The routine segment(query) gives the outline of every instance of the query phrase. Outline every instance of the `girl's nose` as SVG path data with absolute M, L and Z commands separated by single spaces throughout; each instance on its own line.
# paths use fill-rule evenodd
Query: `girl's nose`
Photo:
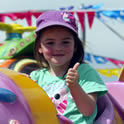
M 62 50 L 63 48 L 64 47 L 60 44 L 56 44 L 55 49 L 58 50 Z

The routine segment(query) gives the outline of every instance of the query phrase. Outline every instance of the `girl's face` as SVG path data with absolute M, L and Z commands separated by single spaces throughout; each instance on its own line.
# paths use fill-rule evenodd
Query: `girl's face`
M 38 50 L 41 55 L 42 53 L 45 59 L 46 59 L 50 66 L 56 66 L 69 65 L 70 62 L 72 58 L 74 51 L 75 47 L 74 47 L 75 45 L 73 35 L 71 31 L 66 28 L 59 26 L 53 26 L 55 27 L 50 27 L 44 30 L 41 35 L 42 35 L 40 39 L 40 46 Z

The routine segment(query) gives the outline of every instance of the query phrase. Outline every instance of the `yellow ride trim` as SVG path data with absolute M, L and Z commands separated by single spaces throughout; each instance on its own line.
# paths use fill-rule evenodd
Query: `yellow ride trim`
M 21 59 L 23 60 L 19 60 L 19 63 L 18 61 L 13 70 L 18 71 L 16 72 L 20 72 L 20 69 L 21 71 L 23 67 L 27 65 L 32 63 L 36 64 L 37 62 L 35 60 L 31 59 Z

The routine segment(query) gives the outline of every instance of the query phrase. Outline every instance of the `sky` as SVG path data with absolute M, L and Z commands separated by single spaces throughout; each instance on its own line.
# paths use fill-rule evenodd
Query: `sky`
M 123 8 L 124 2 L 123 0 L 0 0 L 0 12 L 10 12 L 30 10 L 38 10 L 55 9 L 59 9 L 61 7 L 67 7 L 72 5 L 76 8 L 74 9 L 79 9 L 81 4 L 90 5 L 95 5 L 100 3 L 104 3 L 103 9 L 114 9 Z
M 124 0 L 0 0 L 0 13 L 7 12 L 16 12 L 32 10 L 53 10 L 58 10 L 62 7 L 65 7 L 74 6 L 74 10 L 81 10 L 80 7 L 83 4 L 87 6 L 90 5 L 96 5 L 100 3 L 102 3 L 105 5 L 100 9 L 107 10 L 114 10 L 123 9 L 124 11 Z M 116 35 L 102 23 L 97 19 L 95 18 L 91 29 L 88 28 L 88 25 L 86 21 L 86 51 L 92 54 L 100 55 L 101 56 L 108 57 L 124 61 L 124 40 L 121 39 Z M 124 37 L 124 23 L 115 21 L 111 19 L 108 19 L 108 22 L 107 22 L 110 26 Z M 109 67 L 115 67 L 114 65 L 110 65 L 110 64 L 106 66 Z M 0 31 L 0 41 L 3 38 Z M 102 68 L 105 66 L 103 65 L 102 64 L 103 67 Z M 24 22 L 23 23 L 25 26 Z

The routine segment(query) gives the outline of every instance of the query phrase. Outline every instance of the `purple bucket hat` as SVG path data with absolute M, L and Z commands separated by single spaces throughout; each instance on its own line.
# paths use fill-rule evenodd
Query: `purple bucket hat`
M 68 28 L 75 32 L 77 35 L 78 33 L 78 27 L 77 27 L 75 18 L 70 12 L 60 11 L 45 11 L 47 12 L 43 12 L 37 19 L 36 24 L 36 33 L 37 33 L 41 30 L 47 27 L 55 25 L 63 26 Z

